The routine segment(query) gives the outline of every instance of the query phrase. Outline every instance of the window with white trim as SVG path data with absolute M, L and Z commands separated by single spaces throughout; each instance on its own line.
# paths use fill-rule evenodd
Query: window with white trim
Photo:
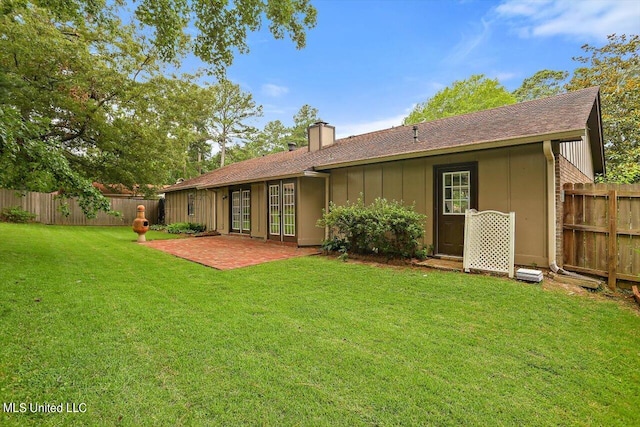
M 470 208 L 470 171 L 457 171 L 455 172 L 447 172 L 443 173 L 443 215 L 464 215 L 465 211 Z
M 280 235 L 280 185 L 269 185 L 269 233 L 273 235 Z
M 187 211 L 188 216 L 194 216 L 195 214 L 195 194 L 193 193 L 188 193 L 188 202 Z
M 251 213 L 250 194 L 250 190 L 242 190 L 242 207 L 241 205 L 242 212 L 242 231 L 250 231 L 251 225 Z
M 282 205 L 283 211 L 283 226 L 284 230 L 283 235 L 286 236 L 295 236 L 295 188 L 294 183 L 286 183 L 282 185 L 283 189 L 283 201 Z
M 241 220 L 241 205 L 240 207 L 241 200 L 241 196 L 240 191 L 233 191 L 232 194 L 232 224 L 231 228 L 235 230 L 240 230 Z

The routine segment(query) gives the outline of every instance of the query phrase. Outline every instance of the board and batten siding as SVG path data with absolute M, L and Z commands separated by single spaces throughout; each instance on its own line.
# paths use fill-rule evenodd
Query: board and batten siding
M 267 239 L 267 210 L 266 187 L 266 183 L 257 183 L 251 184 L 251 237 Z
M 434 230 L 434 166 L 471 162 L 478 162 L 478 210 L 493 210 L 516 213 L 516 263 L 524 265 L 547 265 L 548 249 L 546 239 L 547 222 L 546 203 L 546 162 L 541 143 L 449 155 L 436 156 L 335 169 L 331 170 L 330 189 L 330 198 L 336 205 L 344 205 L 347 201 L 354 202 L 361 196 L 368 205 L 378 196 L 391 200 L 401 201 L 406 205 L 415 205 L 415 210 L 426 215 L 424 245 L 432 245 Z
M 591 147 L 586 138 L 582 138 L 581 140 L 569 142 L 564 142 L 560 143 L 560 154 L 592 181 L 593 181 L 595 177 L 593 164 Z
M 317 222 L 322 216 L 322 212 L 325 207 L 325 179 L 313 177 L 302 177 L 298 179 L 297 190 L 297 224 L 298 246 L 312 246 L 321 245 L 324 238 L 324 228 L 316 226 Z
M 182 191 L 169 192 L 165 194 L 165 222 L 168 224 L 179 222 L 186 222 L 205 224 L 208 230 L 216 230 L 214 206 L 216 197 L 215 191 L 205 190 L 180 190 Z M 194 198 L 194 210 L 193 215 L 188 215 L 188 210 L 189 194 L 193 194 Z
M 212 190 L 185 190 L 166 193 L 165 198 L 165 207 L 166 223 L 183 222 L 197 222 L 206 224 L 208 230 L 215 230 L 223 234 L 229 234 L 230 210 L 230 191 L 228 186 Z M 296 226 L 298 238 L 298 245 L 303 246 L 321 245 L 324 236 L 324 229 L 316 226 L 316 222 L 320 219 L 325 205 L 325 178 L 296 178 Z M 267 185 L 264 181 L 250 184 L 251 194 L 251 238 L 267 239 Z M 194 194 L 194 216 L 187 215 L 188 207 L 189 193 Z
M 217 231 L 223 234 L 229 234 L 230 216 L 230 196 L 228 187 L 224 187 L 216 190 L 217 197 L 216 198 L 216 231 Z

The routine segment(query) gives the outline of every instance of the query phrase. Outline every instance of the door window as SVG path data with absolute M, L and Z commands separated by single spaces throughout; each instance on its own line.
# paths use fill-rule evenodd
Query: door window
M 296 241 L 296 197 L 295 182 L 274 181 L 268 185 L 268 224 L 269 238 L 274 240 L 291 242 Z
M 239 189 L 231 193 L 231 229 L 236 232 L 250 232 L 251 228 L 251 199 L 250 190 L 245 190 Z
M 194 210 L 195 202 L 195 194 L 193 193 L 189 193 L 188 196 L 188 201 L 187 210 L 188 216 L 194 216 L 195 214 L 195 208 Z
M 242 190 L 242 204 L 241 208 L 242 214 L 242 231 L 250 231 L 251 225 L 251 215 L 250 194 L 250 190 Z
M 275 235 L 280 235 L 280 185 L 269 185 L 269 230 L 270 234 Z
M 443 215 L 463 215 L 470 206 L 470 171 L 457 171 L 455 172 L 443 172 L 443 190 L 442 194 L 443 200 Z
M 233 191 L 232 194 L 232 229 L 236 230 L 240 230 L 241 218 L 240 219 L 241 208 L 241 204 L 240 191 Z
M 295 191 L 293 183 L 284 183 L 283 186 L 283 211 L 284 213 L 283 220 L 284 236 L 295 236 Z

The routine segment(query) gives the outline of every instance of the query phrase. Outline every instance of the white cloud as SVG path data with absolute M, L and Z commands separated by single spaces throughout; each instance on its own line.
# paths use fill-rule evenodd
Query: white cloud
M 268 83 L 270 84 L 263 84 L 261 88 L 261 92 L 265 95 L 271 97 L 280 97 L 288 93 L 289 89 L 285 86 L 281 86 Z
M 607 35 L 614 33 L 621 34 L 640 34 L 640 2 L 632 0 L 584 0 L 580 1 L 572 0 L 506 0 L 496 8 L 497 15 L 510 21 L 518 34 L 522 37 L 539 37 L 561 35 L 601 40 L 605 40 Z
M 492 76 L 496 79 L 501 83 L 515 78 L 518 77 L 517 74 L 510 72 L 497 72 Z

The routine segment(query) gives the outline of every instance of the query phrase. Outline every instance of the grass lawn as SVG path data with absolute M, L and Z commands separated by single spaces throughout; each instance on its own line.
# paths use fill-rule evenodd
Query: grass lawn
M 127 227 L 69 227 L 0 224 L 0 400 L 3 404 L 0 425 L 425 425 L 571 425 L 640 426 L 640 317 L 637 312 L 609 301 L 545 290 L 538 286 L 478 275 L 377 267 L 341 262 L 323 257 L 299 258 L 236 270 L 221 272 L 135 244 L 136 235 Z M 74 404 L 79 413 L 5 413 L 10 404 Z M 148 240 L 169 236 L 151 231 Z

